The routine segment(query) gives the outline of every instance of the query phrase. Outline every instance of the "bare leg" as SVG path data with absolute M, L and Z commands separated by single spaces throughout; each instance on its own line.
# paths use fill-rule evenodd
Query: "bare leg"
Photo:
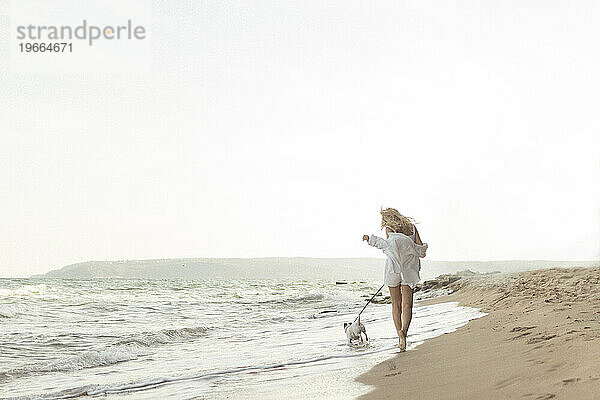
M 400 339 L 402 332 L 402 324 L 401 320 L 402 306 L 402 299 L 400 286 L 393 287 L 389 287 L 390 296 L 392 301 L 392 314 L 394 323 L 397 333 Z
M 401 300 L 402 307 L 401 316 L 402 326 L 400 339 L 405 343 L 401 346 L 401 350 L 404 350 L 406 346 L 406 338 L 412 317 L 413 297 L 413 290 L 407 285 L 401 285 L 401 294 L 402 302 Z

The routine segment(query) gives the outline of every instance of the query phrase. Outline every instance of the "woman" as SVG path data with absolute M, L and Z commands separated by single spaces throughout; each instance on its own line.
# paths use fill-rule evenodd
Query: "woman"
M 423 244 L 413 220 L 403 215 L 395 209 L 388 208 L 381 211 L 381 228 L 385 229 L 386 239 L 381 238 L 374 235 L 364 235 L 363 239 L 370 245 L 381 249 L 387 257 L 385 265 L 384 282 L 389 288 L 392 304 L 392 313 L 395 326 L 399 339 L 399 345 L 400 351 L 405 351 L 407 334 L 412 317 L 413 295 L 414 288 L 420 280 L 420 257 L 425 257 L 428 244 Z

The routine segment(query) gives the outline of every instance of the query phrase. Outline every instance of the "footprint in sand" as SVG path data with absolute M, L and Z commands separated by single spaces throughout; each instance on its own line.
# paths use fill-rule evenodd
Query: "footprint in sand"
M 556 395 L 551 393 L 544 393 L 546 394 L 542 394 L 536 397 L 537 400 L 544 400 L 551 399 L 556 397 Z
M 518 327 L 514 327 L 510 332 L 518 332 L 525 331 L 536 328 L 536 326 L 516 326 Z
M 533 398 L 537 400 L 542 400 L 551 399 L 556 397 L 556 395 L 551 393 L 538 394 L 528 393 L 530 394 L 526 394 L 522 397 L 527 398 Z
M 392 373 L 389 373 L 385 375 L 385 377 L 389 377 L 394 376 L 401 374 L 401 372 L 396 372 Z
M 555 337 L 557 337 L 557 335 L 542 335 L 528 339 L 526 343 L 529 344 L 533 344 L 549 340 Z

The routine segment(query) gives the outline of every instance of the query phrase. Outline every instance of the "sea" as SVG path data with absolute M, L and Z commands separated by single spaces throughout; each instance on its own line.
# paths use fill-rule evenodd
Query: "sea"
M 86 398 L 144 399 L 352 399 L 371 390 L 369 386 L 356 382 L 354 378 L 378 363 L 396 355 L 398 342 L 391 315 L 391 304 L 369 304 L 361 316 L 369 337 L 368 343 L 350 344 L 345 334 L 342 323 L 351 322 L 380 285 L 379 281 L 284 280 L 280 279 L 242 280 L 49 279 L 0 279 L 0 399 L 63 399 Z M 452 331 L 485 313 L 450 302 L 428 305 L 420 304 L 418 292 L 408 339 L 408 351 L 419 351 L 418 346 L 425 341 Z

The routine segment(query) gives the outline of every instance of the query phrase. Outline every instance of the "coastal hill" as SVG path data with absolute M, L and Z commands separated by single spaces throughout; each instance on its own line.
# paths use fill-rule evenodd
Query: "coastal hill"
M 285 258 L 271 257 L 269 258 L 189 258 L 111 261 L 88 261 L 65 266 L 41 275 L 34 275 L 33 278 L 70 278 L 79 279 L 102 278 L 180 279 L 295 279 L 370 280 L 379 281 L 383 279 L 384 258 L 313 258 L 299 257 Z M 598 261 L 464 261 L 444 261 L 422 260 L 421 276 L 423 280 L 431 279 L 437 275 L 465 270 L 484 272 L 510 272 L 555 267 L 583 267 L 599 265 Z
M 35 275 L 34 278 L 126 278 L 163 279 L 275 279 L 282 278 L 311 279 L 318 278 L 345 279 L 368 279 L 380 275 L 384 260 L 375 258 L 354 258 L 332 259 L 306 258 L 183 258 L 175 259 L 128 260 L 114 261 L 90 261 L 69 265 L 42 275 Z

